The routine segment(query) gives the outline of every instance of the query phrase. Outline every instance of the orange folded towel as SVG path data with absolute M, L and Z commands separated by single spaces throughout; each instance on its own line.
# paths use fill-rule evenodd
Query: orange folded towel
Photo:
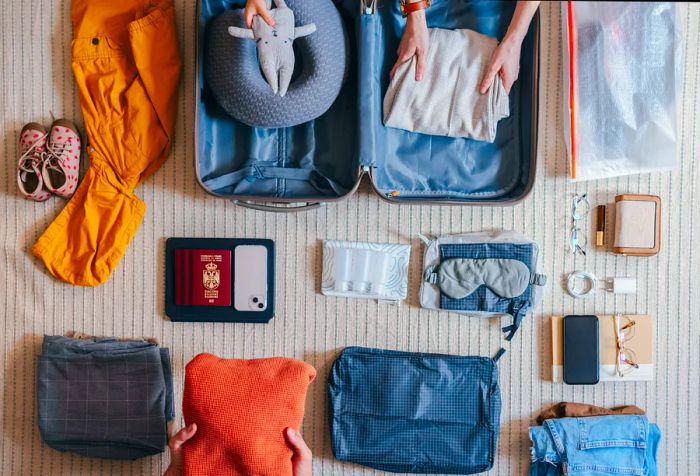
M 316 376 L 316 370 L 309 364 L 290 358 L 242 359 L 222 359 L 210 354 L 200 354 L 187 364 L 183 400 L 183 412 L 186 424 L 196 423 L 198 430 L 194 437 L 184 445 L 184 476 L 238 475 L 273 476 L 292 476 L 292 450 L 287 446 L 284 435 L 285 428 L 290 427 L 298 430 L 302 424 L 307 388 Z

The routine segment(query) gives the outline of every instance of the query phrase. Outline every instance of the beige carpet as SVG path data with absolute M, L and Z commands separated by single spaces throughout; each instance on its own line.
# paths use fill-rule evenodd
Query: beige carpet
M 160 475 L 167 465 L 167 455 L 128 463 L 85 459 L 51 450 L 40 442 L 35 405 L 35 358 L 43 334 L 60 334 L 73 329 L 101 335 L 154 336 L 171 349 L 179 410 L 185 364 L 196 354 L 205 351 L 227 357 L 294 356 L 317 367 L 320 378 L 312 385 L 303 432 L 315 456 L 315 475 L 379 473 L 333 460 L 329 442 L 324 380 L 332 360 L 344 346 L 357 345 L 417 351 L 491 355 L 499 346 L 499 322 L 421 310 L 416 306 L 421 249 L 414 235 L 511 227 L 532 237 L 541 245 L 543 263 L 552 285 L 534 318 L 528 318 L 500 366 L 503 403 L 502 424 L 496 464 L 490 475 L 524 475 L 528 468 L 527 427 L 541 407 L 560 400 L 584 401 L 601 405 L 632 403 L 644 407 L 664 431 L 660 454 L 660 475 L 698 474 L 700 437 L 700 291 L 694 277 L 700 265 L 700 253 L 694 240 L 700 239 L 699 151 L 700 7 L 682 7 L 681 22 L 686 31 L 685 72 L 679 114 L 678 168 L 675 172 L 576 184 L 568 182 L 562 133 L 561 30 L 558 4 L 543 5 L 538 175 L 533 193 L 523 204 L 508 208 L 393 206 L 380 200 L 365 186 L 351 199 L 305 214 L 277 215 L 248 211 L 206 195 L 195 182 L 193 171 L 194 0 L 176 0 L 185 62 L 175 147 L 170 161 L 137 192 L 149 206 L 145 221 L 109 282 L 95 289 L 73 287 L 52 280 L 28 253 L 30 245 L 64 205 L 58 198 L 38 205 L 19 198 L 15 185 L 16 136 L 27 121 L 49 121 L 49 113 L 81 120 L 69 63 L 70 27 L 69 0 L 3 0 L 0 6 L 2 60 L 0 76 L 3 162 L 0 178 L 0 304 L 2 308 L 2 440 L 0 448 L 0 475 Z M 173 324 L 163 316 L 163 241 L 170 236 L 269 237 L 277 244 L 277 317 L 268 325 Z M 648 313 L 656 317 L 656 373 L 653 383 L 607 383 L 584 389 L 547 382 L 550 371 L 548 315 L 564 313 L 617 313 Z M 588 192 L 594 204 L 609 203 L 620 192 L 660 194 L 664 204 L 662 252 L 654 258 L 627 258 L 596 251 L 575 258 L 567 252 L 567 199 L 575 192 Z M 364 301 L 326 298 L 319 294 L 320 258 L 319 241 L 326 238 L 393 242 L 410 241 L 413 245 L 409 302 L 399 308 Z M 589 299 L 573 301 L 560 288 L 562 274 L 576 269 L 590 270 L 601 276 L 637 276 L 639 294 L 619 297 L 600 292 Z

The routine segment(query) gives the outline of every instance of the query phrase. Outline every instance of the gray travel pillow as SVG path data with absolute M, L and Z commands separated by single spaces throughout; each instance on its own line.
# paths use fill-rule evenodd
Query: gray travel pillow
M 256 42 L 250 40 L 250 30 L 246 30 L 242 10 L 227 10 L 212 20 L 207 30 L 204 71 L 206 82 L 217 103 L 233 118 L 252 127 L 271 128 L 290 127 L 316 119 L 328 110 L 339 94 L 349 66 L 348 40 L 342 18 L 331 0 L 286 0 L 288 7 L 292 10 L 295 21 L 294 35 L 307 33 L 294 42 L 298 51 L 297 61 L 300 65 L 298 77 L 292 77 L 288 89 L 284 91 L 283 86 L 292 74 L 288 69 L 291 46 L 277 44 L 278 50 L 264 48 L 258 43 L 262 58 L 275 60 L 268 65 L 261 65 L 256 52 Z M 253 35 L 257 39 L 274 31 L 263 32 L 262 19 L 256 19 Z M 274 88 L 274 78 L 269 85 L 264 76 L 272 78 L 273 74 L 278 81 L 278 89 Z M 286 19 L 284 25 L 277 25 L 279 38 L 283 27 L 290 32 Z M 317 30 L 309 35 L 313 23 Z

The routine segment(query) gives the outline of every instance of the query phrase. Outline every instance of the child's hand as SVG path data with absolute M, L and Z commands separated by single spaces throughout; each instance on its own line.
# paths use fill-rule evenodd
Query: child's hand
M 255 15 L 260 15 L 265 22 L 271 27 L 275 27 L 275 22 L 267 8 L 265 0 L 247 0 L 246 6 L 244 12 L 244 16 L 245 22 L 248 28 L 252 28 L 253 19 Z

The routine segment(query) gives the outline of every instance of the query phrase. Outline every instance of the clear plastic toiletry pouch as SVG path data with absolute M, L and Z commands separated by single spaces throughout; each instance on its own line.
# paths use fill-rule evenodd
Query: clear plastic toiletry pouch
M 394 303 L 398 303 L 406 298 L 408 285 L 408 270 L 410 254 L 410 244 L 371 243 L 329 240 L 323 242 L 323 255 L 322 294 L 330 296 L 374 299 Z
M 671 2 L 608 2 L 571 1 L 562 3 L 564 99 L 564 134 L 569 157 L 570 177 L 574 180 L 589 180 L 674 169 L 676 161 L 677 123 L 676 112 L 682 74 L 681 55 L 681 30 L 677 13 L 678 6 Z

